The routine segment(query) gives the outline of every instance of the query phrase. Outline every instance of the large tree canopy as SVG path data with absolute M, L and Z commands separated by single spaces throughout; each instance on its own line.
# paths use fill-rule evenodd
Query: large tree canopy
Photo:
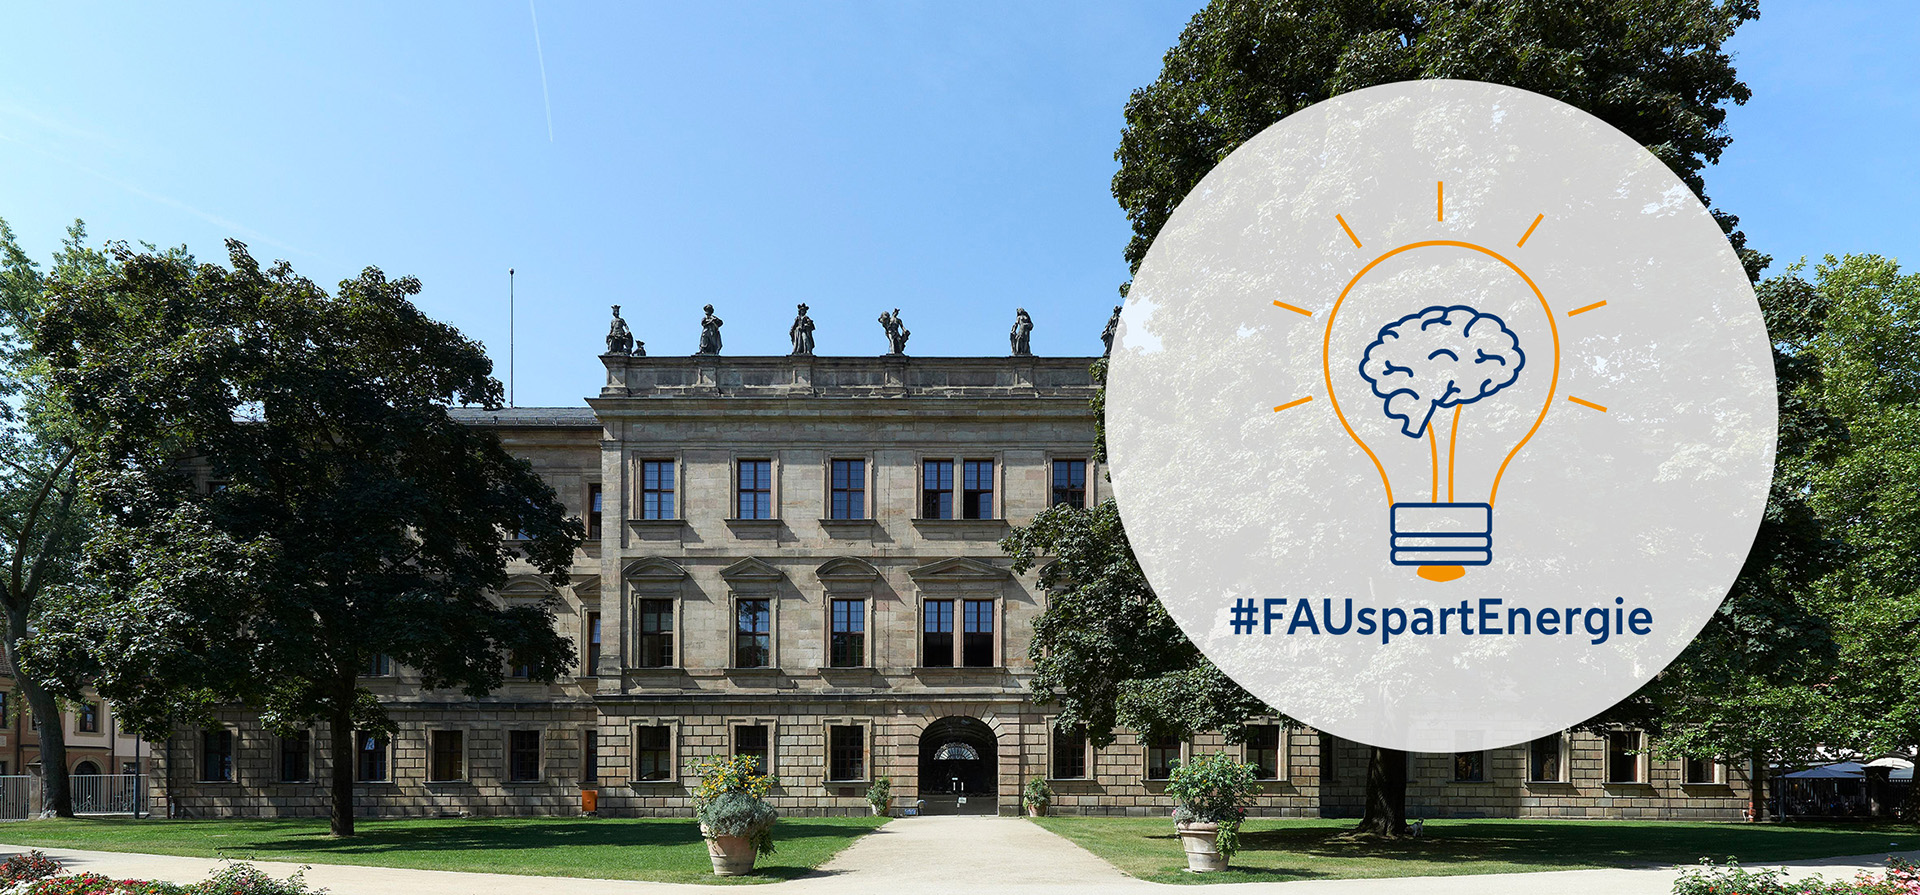
M 352 733 L 391 724 L 357 679 L 373 655 L 384 654 L 419 671 L 426 686 L 482 695 L 501 684 L 509 657 L 550 681 L 572 662 L 572 646 L 554 630 L 551 604 L 501 605 L 495 598 L 514 550 L 561 585 L 583 532 L 526 462 L 510 456 L 492 433 L 458 424 L 447 411 L 455 401 L 499 406 L 501 389 L 480 346 L 418 312 L 410 300 L 421 284 L 369 268 L 331 294 L 281 263 L 263 269 L 238 242 L 228 242 L 231 269 L 115 247 L 110 268 L 50 280 L 35 343 L 48 360 L 51 381 L 82 426 L 81 477 L 102 511 L 103 531 L 90 543 L 88 561 L 102 582 L 76 621 L 90 659 L 100 666 L 99 688 L 136 728 L 155 735 L 218 704 L 241 702 L 264 709 L 269 724 L 285 729 L 326 720 L 333 745 L 333 831 L 352 833 Z

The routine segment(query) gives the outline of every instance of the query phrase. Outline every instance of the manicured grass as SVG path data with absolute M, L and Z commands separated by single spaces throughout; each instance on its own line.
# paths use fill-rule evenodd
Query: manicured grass
M 1186 862 L 1170 818 L 1047 817 L 1036 822 L 1078 844 L 1134 877 L 1165 883 L 1220 883 L 1312 879 L 1428 876 L 1684 864 L 1707 857 L 1752 863 L 1920 849 L 1920 831 L 1904 825 L 1827 824 L 1759 825 L 1685 822 L 1457 820 L 1428 821 L 1421 839 L 1386 842 L 1347 836 L 1355 821 L 1308 819 L 1249 820 L 1242 829 L 1242 846 L 1227 872 L 1204 874 L 1185 873 Z
M 775 829 L 776 854 L 762 857 L 752 877 L 714 878 L 705 846 L 692 819 L 531 818 L 360 820 L 353 839 L 331 839 L 325 819 L 238 820 L 84 819 L 0 823 L 0 842 L 17 845 L 318 864 L 353 864 L 401 868 L 675 882 L 767 882 L 794 878 L 808 872 L 886 820 L 873 817 L 801 818 L 782 818 Z

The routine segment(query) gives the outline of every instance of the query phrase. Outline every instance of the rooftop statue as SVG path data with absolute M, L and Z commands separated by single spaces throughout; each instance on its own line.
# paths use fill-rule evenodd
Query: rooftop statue
M 1120 321 L 1123 306 L 1115 306 L 1111 316 L 1105 327 L 1101 336 L 1104 346 L 1103 357 L 1110 356 Z
M 606 337 L 607 355 L 629 355 L 634 353 L 635 341 L 626 322 L 620 315 L 620 305 L 613 305 L 610 331 Z M 639 354 L 644 355 L 643 347 Z
M 901 319 L 899 309 L 895 308 L 891 313 L 883 312 L 879 318 L 879 322 L 883 328 L 889 343 L 890 349 L 887 356 L 904 356 L 904 350 L 910 335 L 910 331 L 906 330 Z
M 801 302 L 797 307 L 797 315 L 790 329 L 790 337 L 793 345 L 792 356 L 811 356 L 814 351 L 814 333 L 815 325 L 807 313 L 809 306 Z
M 702 332 L 699 342 L 699 348 L 696 355 L 719 355 L 722 345 L 720 329 L 723 325 L 723 321 L 715 315 L 713 305 L 708 304 L 703 307 L 704 316 L 701 322 Z
M 1018 308 L 1015 321 L 1010 332 L 1011 354 L 1017 357 L 1031 356 L 1030 338 L 1033 327 L 1033 322 L 1024 308 Z

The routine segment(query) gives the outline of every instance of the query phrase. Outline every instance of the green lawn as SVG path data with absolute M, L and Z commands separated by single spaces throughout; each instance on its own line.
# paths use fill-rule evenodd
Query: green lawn
M 1428 821 L 1422 839 L 1391 842 L 1348 838 L 1354 820 L 1250 819 L 1242 830 L 1242 846 L 1227 872 L 1200 875 L 1184 872 L 1185 859 L 1169 818 L 1047 817 L 1035 821 L 1078 844 L 1135 877 L 1164 883 L 1213 883 L 1476 874 L 1693 863 L 1704 856 L 1751 863 L 1920 849 L 1920 832 L 1909 826 L 1852 824 L 1757 825 L 1689 822 L 1457 820 Z
M 353 839 L 331 840 L 325 819 L 239 820 L 82 819 L 17 822 L 0 825 L 0 842 L 18 845 L 320 864 L 354 864 L 404 868 L 674 882 L 762 882 L 791 879 L 811 870 L 886 820 L 882 817 L 783 818 L 775 828 L 776 853 L 762 858 L 754 876 L 728 879 L 714 877 L 704 843 L 692 819 L 531 818 L 360 820 Z

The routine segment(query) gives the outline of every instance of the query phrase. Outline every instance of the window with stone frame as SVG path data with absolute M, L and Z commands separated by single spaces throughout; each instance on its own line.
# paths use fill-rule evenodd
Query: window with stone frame
M 866 459 L 837 459 L 830 462 L 829 520 L 862 520 L 866 518 Z
M 1553 783 L 1566 782 L 1565 752 L 1566 748 L 1565 734 L 1556 732 L 1533 740 L 1529 745 L 1528 766 L 1528 782 Z
M 1645 783 L 1642 763 L 1641 732 L 1631 730 L 1616 730 L 1605 733 L 1606 753 L 1606 782 L 1616 784 Z
M 77 731 L 83 733 L 96 733 L 100 732 L 101 723 L 100 719 L 101 709 L 99 702 L 89 701 L 83 701 L 80 706 L 76 724 Z
M 361 672 L 361 676 L 372 677 L 385 677 L 393 675 L 393 664 L 389 655 L 382 653 L 374 653 L 367 657 L 366 664 Z
M 603 493 L 601 484 L 596 482 L 587 484 L 587 511 L 585 523 L 586 533 L 586 539 L 596 542 L 602 538 L 603 530 Z
M 738 756 L 747 756 L 756 760 L 756 773 L 767 774 L 772 773 L 771 729 L 767 724 L 742 724 L 733 727 L 733 755 Z
M 311 730 L 300 730 L 279 738 L 278 759 L 278 780 L 283 783 L 306 782 L 312 779 L 311 764 L 312 743 Z
M 647 725 L 634 728 L 634 779 L 643 782 L 667 781 L 673 778 L 673 741 L 672 728 L 664 725 Z
M 831 725 L 829 729 L 829 757 L 828 780 L 832 782 L 860 781 L 866 779 L 866 740 L 865 727 L 860 725 Z
M 356 733 L 356 779 L 361 782 L 391 782 L 391 745 L 387 735 L 364 732 Z
M 955 518 L 954 509 L 954 465 L 952 460 L 925 460 L 922 465 L 921 500 L 921 519 L 942 520 Z
M 670 599 L 642 599 L 637 601 L 638 623 L 637 666 L 642 667 L 657 668 L 673 666 L 674 601 Z
M 1057 723 L 1051 728 L 1050 761 L 1050 775 L 1052 779 L 1067 780 L 1079 780 L 1089 778 L 1088 741 L 1084 725 L 1063 726 Z
M 734 518 L 744 520 L 769 520 L 774 518 L 772 495 L 772 462 L 768 460 L 739 460 L 736 466 L 736 513 Z
M 1064 505 L 1076 508 L 1086 508 L 1086 479 L 1087 461 L 1080 459 L 1057 459 L 1052 462 L 1052 494 L 1050 506 Z
M 735 601 L 736 618 L 735 633 L 734 668 L 761 668 L 770 667 L 772 663 L 771 646 L 771 600 L 764 598 L 742 598 Z
M 954 600 L 949 599 L 925 600 L 923 606 L 922 667 L 952 667 L 954 663 Z
M 641 460 L 641 494 L 639 518 L 643 520 L 675 520 L 675 462 L 669 459 Z
M 995 614 L 996 606 L 994 600 L 964 600 L 963 604 L 962 635 L 962 665 L 968 667 L 992 667 L 998 664 L 995 657 Z
M 427 780 L 431 782 L 445 782 L 465 780 L 467 775 L 464 730 L 431 730 L 429 734 L 429 756 Z
M 199 777 L 200 782 L 235 782 L 234 771 L 235 735 L 233 730 L 223 727 L 202 729 L 201 738 Z
M 582 770 L 581 779 L 583 783 L 594 783 L 599 781 L 599 739 L 597 730 L 589 728 L 582 731 Z
M 862 599 L 831 599 L 829 667 L 840 668 L 857 668 L 866 665 L 865 649 L 866 629 L 866 601 Z
M 536 782 L 542 778 L 542 732 L 538 730 L 509 730 L 507 738 L 507 781 L 512 782 Z
M 1254 767 L 1256 778 L 1262 780 L 1279 780 L 1285 778 L 1284 751 L 1285 738 L 1281 726 L 1277 724 L 1257 724 L 1246 727 L 1244 745 L 1246 763 Z
M 1714 785 L 1724 783 L 1724 764 L 1712 758 L 1690 758 L 1685 759 L 1683 771 L 1683 783 L 1693 785 Z
M 995 460 L 963 460 L 962 503 L 961 518 L 982 520 L 994 518 L 994 494 Z
M 581 677 L 597 677 L 602 645 L 602 617 L 600 612 L 592 611 L 585 614 L 583 629 L 584 646 L 582 650 L 582 660 Z
M 1181 758 L 1182 740 L 1176 733 L 1149 737 L 1145 743 L 1146 762 L 1145 779 L 1152 781 L 1163 781 L 1169 779 L 1172 771 Z
M 1485 782 L 1487 778 L 1486 773 L 1486 752 L 1482 750 L 1453 753 L 1452 758 L 1452 782 Z

